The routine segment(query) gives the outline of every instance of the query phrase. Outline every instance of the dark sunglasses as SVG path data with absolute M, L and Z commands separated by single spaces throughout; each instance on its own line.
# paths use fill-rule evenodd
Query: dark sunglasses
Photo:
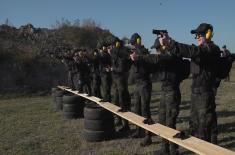
M 202 34 L 196 34 L 195 39 L 199 39 L 200 37 L 204 37 L 206 35 Z

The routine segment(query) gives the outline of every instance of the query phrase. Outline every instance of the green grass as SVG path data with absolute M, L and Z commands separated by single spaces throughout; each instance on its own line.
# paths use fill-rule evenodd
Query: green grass
M 20 97 L 13 99 L 0 98 L 0 154 L 34 155 L 41 154 L 70 154 L 93 155 L 114 155 L 147 154 L 152 154 L 153 151 L 159 149 L 160 138 L 155 135 L 153 139 L 154 143 L 151 146 L 143 148 L 139 146 L 141 139 L 131 139 L 126 137 L 102 142 L 89 143 L 85 141 L 82 135 L 83 125 L 83 119 L 71 120 L 64 120 L 61 112 L 55 112 L 52 102 L 52 98 L 48 95 L 43 97 Z M 235 98 L 234 94 L 235 88 L 235 71 L 233 70 L 231 77 L 231 82 L 222 82 L 216 98 L 217 106 L 219 130 L 219 145 L 235 151 Z M 183 130 L 188 128 L 190 90 L 191 80 L 186 80 L 181 85 L 182 101 L 180 114 L 178 120 L 177 129 Z M 153 117 L 157 122 L 158 107 L 160 96 L 160 83 L 154 83 L 153 87 L 151 107 Z M 184 149 L 179 149 L 183 152 L 188 153 L 188 151 Z M 134 89 L 134 85 L 130 87 L 131 93 Z M 134 128 L 133 124 L 131 127 Z

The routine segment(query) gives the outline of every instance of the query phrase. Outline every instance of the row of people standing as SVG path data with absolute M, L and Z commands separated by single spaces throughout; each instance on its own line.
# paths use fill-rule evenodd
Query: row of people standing
M 159 115 L 158 113 L 159 118 L 158 122 L 162 124 L 175 129 L 176 127 L 176 120 L 179 113 L 179 107 L 181 100 L 181 95 L 179 86 L 181 81 L 188 77 L 189 73 L 189 60 L 184 60 L 180 57 L 172 56 L 166 48 L 164 49 L 158 45 L 160 45 L 157 39 L 154 44 L 151 48 L 156 48 L 158 55 L 154 54 L 149 54 L 141 55 L 136 49 L 131 55 L 132 60 L 137 64 L 143 67 L 144 72 L 149 71 L 147 79 L 146 77 L 146 85 L 141 85 L 144 82 L 140 82 L 140 87 L 149 88 L 146 90 L 143 89 L 142 94 L 147 93 L 147 95 L 143 95 L 143 99 L 148 95 L 148 99 L 144 102 L 143 100 L 142 104 L 143 108 L 142 107 L 143 112 L 148 112 L 146 114 L 142 114 L 144 117 L 149 118 L 146 123 L 151 124 L 153 123 L 150 112 L 150 105 L 151 89 L 151 82 L 149 79 L 149 73 L 158 72 L 159 78 L 161 82 L 161 96 L 159 108 Z M 162 137 L 161 147 L 161 151 L 164 154 L 168 153 L 173 154 L 178 154 L 178 147 L 176 144 L 170 143 Z
M 120 112 L 130 111 L 130 97 L 128 89 L 128 73 L 130 65 L 130 61 L 127 49 L 124 46 L 122 41 L 115 37 L 109 37 L 98 42 L 98 47 L 97 47 L 100 53 L 99 57 L 100 63 L 100 67 L 101 85 L 102 91 L 103 93 L 101 102 L 111 102 L 115 103 L 118 106 L 120 106 Z M 130 130 L 130 128 L 127 120 L 123 120 L 119 117 L 117 117 L 116 125 L 122 125 L 122 127 L 118 130 L 121 132 Z M 113 86 L 113 96 L 112 102 L 111 100 L 111 86 Z
M 97 47 L 94 51 L 90 52 L 83 48 L 77 48 L 73 50 L 69 50 L 65 52 L 62 56 L 54 56 L 60 59 L 65 65 L 67 69 L 68 73 L 68 86 L 74 90 L 77 90 L 81 93 L 86 93 L 90 96 L 94 96 L 102 98 L 101 102 L 109 102 L 113 101 L 117 105 L 121 107 L 120 111 L 130 111 L 130 97 L 128 89 L 128 73 L 131 63 L 129 56 L 128 51 L 126 47 L 124 47 L 123 42 L 116 37 L 111 36 L 111 37 L 106 38 L 98 41 Z M 122 126 L 119 131 L 126 131 L 130 130 L 129 125 L 127 120 L 123 120 L 118 116 L 116 124 Z M 113 97 L 111 101 L 111 88 L 113 85 Z
M 121 40 L 115 37 L 110 37 L 99 41 L 96 50 L 90 55 L 85 54 L 83 63 L 78 63 L 81 54 L 75 54 L 73 58 L 78 69 L 71 69 L 76 71 L 85 73 L 77 76 L 75 79 L 72 71 L 69 78 L 73 80 L 72 85 L 77 85 L 76 90 L 83 91 L 83 86 L 90 87 L 90 82 L 93 88 L 88 90 L 88 94 L 103 98 L 101 102 L 112 102 L 121 107 L 120 112 L 130 111 L 130 96 L 128 90 L 128 73 L 131 67 L 131 73 L 134 78 L 136 87 L 133 100 L 134 106 L 134 112 L 139 115 L 145 117 L 144 123 L 149 124 L 153 124 L 154 122 L 151 117 L 150 106 L 152 83 L 150 79 L 150 74 L 154 72 L 158 72 L 162 84 L 161 89 L 162 90 L 159 111 L 159 123 L 175 129 L 177 117 L 180 110 L 179 106 L 181 102 L 180 83 L 187 78 L 190 73 L 192 74 L 191 114 L 190 125 L 190 134 L 213 143 L 217 143 L 217 122 L 215 98 L 215 91 L 219 86 L 215 87 L 218 71 L 218 61 L 221 52 L 218 46 L 211 41 L 213 29 L 212 25 L 203 22 L 199 27 L 191 32 L 196 35 L 198 46 L 194 45 L 188 45 L 177 42 L 170 38 L 166 31 L 159 31 L 157 38 L 152 48 L 155 48 L 158 54 L 150 54 L 148 50 L 141 44 L 141 36 L 135 32 L 131 37 L 130 42 L 132 46 L 131 50 L 126 48 Z M 141 145 L 144 146 L 152 144 L 151 132 L 146 132 L 137 126 L 135 131 L 131 137 L 134 138 L 145 137 Z M 162 143 L 161 150 L 162 154 L 170 154 L 175 155 L 179 154 L 177 145 L 170 143 L 166 140 L 162 139 Z M 117 118 L 117 125 L 122 125 L 120 131 L 130 131 L 128 121 Z M 111 85 L 113 85 L 113 96 L 113 100 L 111 100 Z M 84 63 L 83 70 L 77 66 Z M 182 58 L 191 58 L 191 62 Z M 102 94 L 100 90 L 100 84 L 102 89 Z M 69 68 L 74 68 L 72 64 Z
M 231 68 L 231 65 L 234 59 L 234 55 L 230 55 L 230 58 L 221 58 L 221 50 L 211 39 L 213 35 L 213 29 L 212 25 L 205 23 L 201 23 L 196 29 L 191 31 L 191 33 L 196 35 L 195 39 L 197 39 L 199 46 L 183 44 L 176 41 L 169 37 L 167 31 L 157 31 L 157 38 L 153 47 L 162 54 L 154 55 L 142 56 L 135 53 L 131 54 L 131 59 L 136 62 L 140 61 L 149 62 L 153 64 L 157 70 L 163 73 L 162 84 L 162 95 L 159 110 L 159 122 L 175 129 L 177 115 L 178 116 L 179 111 L 180 97 L 179 85 L 182 80 L 187 77 L 188 72 L 186 67 L 186 72 L 181 72 L 180 69 L 182 66 L 186 66 L 190 67 L 190 71 L 192 75 L 191 98 L 191 117 L 189 122 L 190 134 L 202 139 L 217 144 L 217 139 L 218 131 L 215 99 L 216 91 L 219 85 L 217 83 L 228 74 Z M 157 154 L 179 154 L 178 150 L 176 145 L 163 140 L 162 151 Z M 192 62 L 184 62 L 182 58 L 190 58 Z
M 89 94 L 87 95 L 91 95 L 91 91 L 90 75 L 91 71 L 90 66 L 91 68 L 91 62 L 89 58 L 87 57 L 86 50 L 85 48 L 78 48 L 80 49 L 69 50 L 64 53 L 63 54 L 63 55 L 58 57 L 57 54 L 55 57 L 60 59 L 65 65 L 67 69 L 68 73 L 68 86 L 74 90 L 76 89 L 77 90 L 80 92 L 85 92 Z
M 131 38 L 131 43 L 133 47 L 131 49 L 124 46 L 124 42 L 116 37 L 110 37 L 99 40 L 97 45 L 97 49 L 92 52 L 88 52 L 83 48 L 78 49 L 74 51 L 68 51 L 63 57 L 62 62 L 67 66 L 68 72 L 68 83 L 71 88 L 80 92 L 85 92 L 89 95 L 92 95 L 97 97 L 102 98 L 101 102 L 112 102 L 118 106 L 120 106 L 120 112 L 125 112 L 131 110 L 131 101 L 128 89 L 128 82 L 129 70 L 131 69 L 136 84 L 136 88 L 134 94 L 134 112 L 142 116 L 146 117 L 145 123 L 153 123 L 150 112 L 150 104 L 152 85 L 150 78 L 151 69 L 148 67 L 152 67 L 147 63 L 136 63 L 130 60 L 129 53 L 138 51 L 138 54 L 146 55 L 150 53 L 141 43 L 141 38 L 138 33 L 134 33 Z M 137 138 L 145 136 L 144 141 L 140 144 L 143 146 L 149 145 L 152 143 L 150 131 L 145 134 L 143 129 L 137 127 L 135 132 L 133 133 L 132 137 Z M 117 117 L 115 125 L 122 126 L 119 130 L 121 132 L 129 131 L 130 129 L 128 121 Z M 111 100 L 111 88 L 113 85 L 113 97 Z

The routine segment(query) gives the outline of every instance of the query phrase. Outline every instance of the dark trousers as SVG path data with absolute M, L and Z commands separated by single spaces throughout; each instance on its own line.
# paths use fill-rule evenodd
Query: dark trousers
M 70 71 L 68 71 L 68 86 L 73 89 L 75 89 L 74 76 L 75 74 Z
M 113 75 L 113 79 L 112 83 L 113 82 L 114 98 L 114 103 L 122 108 L 127 109 L 125 110 L 130 110 L 130 97 L 128 89 L 127 78 L 127 76 L 125 75 Z
M 75 73 L 77 74 L 74 74 L 73 79 L 73 81 L 75 85 L 76 90 L 77 90 L 82 93 L 84 93 L 84 92 L 88 94 L 91 94 L 91 84 L 89 76 L 83 76 L 83 75 L 79 73 Z
M 217 143 L 217 136 L 218 132 L 217 127 L 217 115 L 215 109 L 215 98 L 213 90 L 204 90 L 200 88 L 193 88 L 192 90 L 191 103 L 191 115 L 190 128 L 191 134 L 201 139 L 208 141 L 208 142 Z
M 150 105 L 151 96 L 152 86 L 151 82 L 149 80 L 143 81 L 145 80 L 137 80 L 136 83 L 136 87 L 134 93 L 134 111 L 135 113 L 147 118 L 151 118 Z
M 97 97 L 100 98 L 101 98 L 101 92 L 100 88 L 101 84 L 101 80 L 100 75 L 97 75 L 97 73 L 93 73 L 92 78 L 92 95 Z
M 113 101 L 115 104 L 115 105 L 119 106 L 123 109 L 128 110 L 130 110 L 130 97 L 128 89 L 128 76 L 126 74 L 118 75 L 113 74 L 113 80 L 112 82 L 114 95 L 113 93 Z M 124 122 L 124 126 L 128 125 L 128 121 L 127 120 L 123 120 Z M 116 117 L 118 118 L 118 121 L 122 120 L 121 119 L 120 117 Z
M 108 101 L 111 101 L 111 88 L 112 80 L 111 73 L 109 72 L 105 73 L 103 73 L 101 74 L 101 78 L 102 98 Z
M 137 114 L 142 116 L 146 118 L 151 118 L 150 106 L 151 94 L 152 88 L 152 84 L 150 80 L 146 80 L 140 79 L 141 80 L 136 80 L 136 87 L 134 93 L 134 112 Z M 150 132 L 146 132 L 147 136 L 151 136 Z M 140 132 L 141 132 L 141 128 L 139 127 L 136 129 Z
M 181 96 L 179 88 L 169 89 L 165 89 L 163 86 L 162 88 L 162 92 L 159 109 L 159 123 L 167 126 L 171 128 L 176 129 L 176 123 L 177 117 L 179 113 L 179 107 L 181 100 Z M 169 153 L 172 155 L 178 154 L 178 145 L 171 143 L 168 141 L 164 139 L 162 139 L 162 149 L 165 153 Z

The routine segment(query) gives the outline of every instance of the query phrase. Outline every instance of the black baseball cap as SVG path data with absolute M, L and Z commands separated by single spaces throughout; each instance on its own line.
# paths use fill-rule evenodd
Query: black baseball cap
M 136 39 L 138 38 L 142 38 L 141 37 L 138 33 L 135 33 L 131 36 L 130 41 L 130 42 L 132 45 L 136 43 Z
M 213 30 L 213 26 L 210 24 L 205 23 L 201 23 L 196 29 L 192 30 L 191 29 L 191 34 L 204 34 L 209 30 L 207 29 L 211 29 L 212 32 Z

